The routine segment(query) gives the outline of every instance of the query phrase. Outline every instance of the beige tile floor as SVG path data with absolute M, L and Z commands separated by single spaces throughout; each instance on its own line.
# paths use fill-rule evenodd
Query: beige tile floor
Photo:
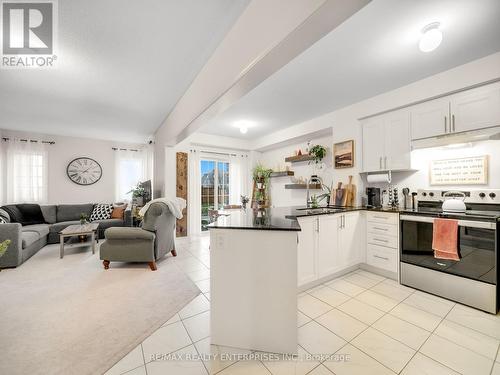
M 176 263 L 198 286 L 202 293 L 113 367 L 107 374 L 147 375 L 162 374 L 184 375 L 207 374 L 292 375 L 307 374 L 316 375 L 373 374 L 438 375 L 443 374 L 500 375 L 500 315 L 495 316 L 454 303 L 447 300 L 402 286 L 396 282 L 362 270 L 358 270 L 298 295 L 298 326 L 299 344 L 297 357 L 289 359 L 238 349 L 210 345 L 210 286 L 209 239 L 207 235 L 198 238 L 178 240 L 178 257 L 167 260 Z M 209 354 L 218 354 L 217 359 L 208 358 Z

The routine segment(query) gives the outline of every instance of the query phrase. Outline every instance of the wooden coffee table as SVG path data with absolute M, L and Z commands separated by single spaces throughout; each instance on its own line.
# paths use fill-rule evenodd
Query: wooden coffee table
M 71 225 L 59 232 L 60 238 L 60 258 L 64 258 L 64 248 L 74 248 L 78 247 L 91 246 L 93 255 L 95 254 L 95 250 L 96 234 L 99 224 L 95 223 L 90 223 L 82 225 Z M 90 240 L 84 241 L 82 242 L 78 241 L 78 237 L 83 235 L 90 236 Z M 66 242 L 65 241 L 66 238 L 70 238 L 70 240 Z M 76 236 L 76 240 L 74 239 Z

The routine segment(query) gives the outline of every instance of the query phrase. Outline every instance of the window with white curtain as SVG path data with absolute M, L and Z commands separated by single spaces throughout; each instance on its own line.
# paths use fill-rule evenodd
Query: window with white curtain
M 139 183 L 147 180 L 151 178 L 151 157 L 148 150 L 116 150 L 115 159 L 115 171 L 116 175 L 115 182 L 115 197 L 117 201 L 131 200 L 131 195 L 130 190 L 134 188 Z
M 12 203 L 21 203 L 25 202 L 32 203 L 46 203 L 48 196 L 47 188 L 48 180 L 48 157 L 47 146 L 39 142 L 26 142 L 15 140 L 9 140 L 6 150 L 7 178 L 7 202 Z

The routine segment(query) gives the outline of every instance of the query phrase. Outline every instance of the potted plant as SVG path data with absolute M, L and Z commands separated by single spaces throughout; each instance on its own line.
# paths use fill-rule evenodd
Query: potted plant
M 80 224 L 83 225 L 87 224 L 88 222 L 88 215 L 84 213 L 81 213 L 80 216 Z
M 318 198 L 314 193 L 311 197 L 311 208 L 313 208 L 314 209 L 319 207 Z
M 314 158 L 313 160 L 315 164 L 319 164 L 326 155 L 327 151 L 325 147 L 321 145 L 316 145 L 312 147 L 311 147 L 309 151 L 309 155 L 313 156 Z
M 257 209 L 260 209 L 264 207 L 265 203 L 265 196 L 263 192 L 259 190 L 255 194 L 255 199 L 257 203 Z
M 249 201 L 249 197 L 244 195 L 241 195 L 240 198 L 241 198 L 242 208 L 245 209 L 246 209 L 246 206 Z
M 261 164 L 257 164 L 254 169 L 253 172 L 253 178 L 256 183 L 257 188 L 260 189 L 264 189 L 268 184 L 269 179 L 272 172 L 273 172 L 272 169 L 269 169 L 265 167 Z
M 127 194 L 132 193 L 132 197 L 134 202 L 137 206 L 142 206 L 144 203 L 144 196 L 146 195 L 146 191 L 144 187 L 139 183 L 138 182 L 137 186 L 130 190 Z

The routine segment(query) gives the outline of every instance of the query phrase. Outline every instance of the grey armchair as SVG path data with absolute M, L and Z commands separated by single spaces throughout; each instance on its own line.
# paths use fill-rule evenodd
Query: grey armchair
M 100 248 L 100 258 L 103 262 L 104 268 L 108 269 L 111 261 L 132 262 L 148 262 L 151 270 L 156 271 L 156 261 L 163 257 L 170 251 L 173 256 L 177 255 L 175 248 L 175 231 L 176 219 L 164 203 L 157 202 L 151 205 L 145 215 L 143 221 L 142 228 L 132 228 L 118 227 L 106 229 L 104 234 L 106 239 Z

